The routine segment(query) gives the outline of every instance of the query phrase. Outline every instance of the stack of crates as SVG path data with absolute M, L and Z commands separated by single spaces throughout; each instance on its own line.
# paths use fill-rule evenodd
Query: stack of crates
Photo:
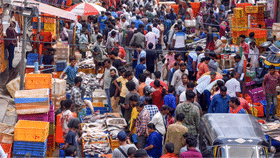
M 243 8 L 244 11 L 245 9 L 245 7 L 248 6 L 252 6 L 252 4 L 250 3 L 239 3 L 239 5 L 238 3 L 236 7 L 239 8 Z
M 237 44 L 237 40 L 238 38 L 241 34 L 246 35 L 247 35 L 248 23 L 248 17 L 246 16 L 243 8 L 234 8 L 234 16 L 232 16 L 231 20 L 232 24 L 232 28 L 233 42 L 235 44 Z
M 194 16 L 195 18 L 200 10 L 200 3 L 198 2 L 190 2 L 191 4 Z
M 48 14 L 44 14 L 44 31 L 47 32 L 51 32 L 52 34 L 52 38 L 55 39 L 56 35 L 56 21 L 55 16 L 50 15 Z
M 47 122 L 35 121 L 19 120 L 17 124 L 15 126 L 14 136 L 13 157 L 23 157 L 27 154 L 30 154 L 31 157 L 46 157 L 47 145 L 47 138 L 49 134 L 49 123 Z
M 262 29 L 266 27 L 264 19 L 264 6 L 246 6 L 245 8 L 245 12 L 248 17 L 250 14 L 250 22 L 251 26 L 249 27 L 254 28 L 258 28 L 260 24 Z
M 267 30 L 265 29 L 249 29 L 248 32 L 248 36 L 249 34 L 249 33 L 254 32 L 255 34 L 256 45 L 257 47 L 261 45 L 259 44 L 263 44 L 262 43 L 267 41 Z

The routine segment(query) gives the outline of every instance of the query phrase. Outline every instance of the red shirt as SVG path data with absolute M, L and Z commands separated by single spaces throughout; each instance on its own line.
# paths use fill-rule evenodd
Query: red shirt
M 168 86 L 167 85 L 164 81 L 160 80 L 159 80 L 161 85 L 167 89 L 165 90 L 168 90 Z M 151 87 L 156 88 L 154 84 L 154 82 L 153 80 L 150 84 Z
M 164 106 L 164 100 L 162 96 L 162 94 L 163 88 L 159 88 L 159 90 L 154 91 L 152 96 L 153 100 L 153 103 L 157 106 L 160 111 L 161 108 L 163 104 Z
M 245 42 L 241 43 L 240 42 L 240 47 L 244 48 L 243 49 L 244 54 L 248 55 L 249 53 L 249 45 Z

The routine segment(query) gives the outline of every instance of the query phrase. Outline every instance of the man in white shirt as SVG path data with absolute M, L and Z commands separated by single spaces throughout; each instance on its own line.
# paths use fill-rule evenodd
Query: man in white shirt
M 188 70 L 186 69 L 186 65 L 185 63 L 181 63 L 180 65 L 180 69 L 176 70 L 173 76 L 171 83 L 171 86 L 172 84 L 175 88 L 176 89 L 182 84 L 182 80 L 181 78 L 183 74 L 189 75 L 188 74 Z
M 126 16 L 123 16 L 122 19 L 122 29 L 125 30 L 127 29 L 127 27 L 129 24 L 126 18 Z
M 146 77 L 147 75 L 145 83 L 149 86 L 151 83 L 152 82 L 155 80 L 151 79 L 152 77 L 151 78 L 151 73 L 148 71 L 146 69 L 144 73 L 146 74 Z
M 240 97 L 241 90 L 240 86 L 240 82 L 236 79 L 238 79 L 240 75 L 236 72 L 234 70 L 231 74 L 231 76 L 232 78 L 226 82 L 225 86 L 227 87 L 227 91 L 230 97 Z
M 158 38 L 156 39 L 156 43 L 158 43 L 158 39 L 160 36 L 160 32 L 158 28 L 157 30 L 157 25 L 158 24 L 154 23 L 152 28 L 152 32 L 156 34 Z
M 175 50 L 180 51 L 181 51 L 182 60 L 185 61 L 185 48 L 186 44 L 187 36 L 182 30 L 182 26 L 180 24 L 178 27 L 178 32 L 175 33 L 173 37 L 173 45 Z
M 149 43 L 153 43 L 153 48 L 151 49 L 155 49 L 156 44 L 156 40 L 159 38 L 153 31 L 152 33 L 152 29 L 151 26 L 148 26 L 147 29 L 148 32 L 145 36 L 145 43 L 146 49 L 148 49 L 148 45 Z
M 166 125 L 165 114 L 166 116 L 169 112 L 169 107 L 167 105 L 163 105 L 158 113 L 156 113 L 150 122 L 151 124 L 152 122 L 155 126 L 157 131 L 164 137 L 164 136 L 166 133 Z

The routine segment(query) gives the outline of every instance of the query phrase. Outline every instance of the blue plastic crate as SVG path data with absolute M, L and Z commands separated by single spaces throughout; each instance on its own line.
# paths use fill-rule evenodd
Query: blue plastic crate
M 70 99 L 70 94 L 66 94 L 66 99 Z
M 38 23 L 37 22 L 33 22 L 33 29 L 37 29 Z M 41 23 L 41 29 L 44 29 L 44 23 Z
M 27 57 L 27 65 L 34 65 L 37 60 L 38 62 L 39 55 L 35 53 L 29 53 Z M 42 64 L 43 56 L 43 55 L 41 55 L 41 62 Z
M 259 102 L 263 105 L 264 109 L 264 115 L 266 115 L 266 110 L 267 104 L 266 100 L 263 100 Z M 274 104 L 272 102 L 271 104 L 271 108 L 269 114 L 271 115 L 273 111 Z
M 66 68 L 67 64 L 67 60 L 58 60 L 56 63 L 56 70 L 58 71 L 62 71 Z
M 28 153 L 30 153 L 32 157 L 44 157 L 46 156 L 47 144 L 47 140 L 44 142 L 32 142 L 16 141 L 14 142 L 13 151 L 13 155 L 16 155 L 17 157 L 21 157 L 27 154 Z
M 109 112 L 109 108 L 107 107 L 94 107 L 94 112 L 98 111 L 99 109 L 100 113 L 101 114 L 108 113 Z M 89 108 L 89 110 L 90 110 L 90 109 Z
M 64 158 L 65 157 L 64 150 L 61 150 L 61 147 L 66 144 L 62 143 L 60 143 L 59 146 L 59 156 L 60 158 Z

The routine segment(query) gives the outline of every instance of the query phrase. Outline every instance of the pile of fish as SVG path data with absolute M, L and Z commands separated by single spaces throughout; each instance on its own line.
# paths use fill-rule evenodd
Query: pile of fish
M 108 124 L 107 129 L 112 139 L 117 139 L 117 136 L 119 132 L 123 130 L 123 127 L 121 126 L 113 125 L 109 125 Z
M 116 118 L 116 116 L 112 115 L 105 115 L 96 113 L 92 113 L 94 114 L 82 117 L 83 121 L 83 123 L 99 123 L 104 124 L 106 120 L 106 119 L 111 118 Z
M 95 67 L 95 65 L 92 56 L 91 58 L 83 59 L 82 59 L 78 62 L 76 66 L 79 68 L 77 69 L 94 69 Z
M 204 49 L 206 45 L 206 38 L 202 38 L 204 39 L 201 39 L 197 41 L 191 43 L 185 44 L 187 45 L 190 50 L 191 48 L 194 49 L 198 46 L 200 46 Z
M 90 73 L 91 74 L 83 75 L 82 78 L 83 78 L 82 85 L 80 85 L 86 89 L 85 92 L 85 96 L 83 97 L 87 98 L 91 98 L 92 96 L 92 92 L 96 89 L 101 89 L 102 85 L 103 84 L 99 84 L 99 82 L 97 78 L 96 79 L 96 75 L 94 75 Z
M 85 152 L 85 154 L 92 155 L 92 156 L 96 156 L 96 154 L 108 154 L 112 152 L 109 142 L 105 143 L 98 143 L 90 144 L 86 143 L 84 146 L 84 148 L 83 152 Z

